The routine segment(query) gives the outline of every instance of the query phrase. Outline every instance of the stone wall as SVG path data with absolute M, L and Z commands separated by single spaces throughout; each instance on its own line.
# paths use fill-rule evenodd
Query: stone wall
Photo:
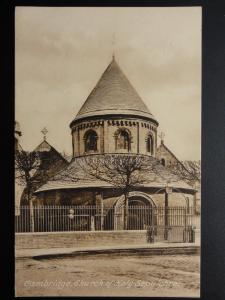
M 50 190 L 50 191 L 39 193 L 34 202 L 35 205 L 88 205 L 94 205 L 95 198 L 97 193 L 90 190 Z
M 100 206 L 102 197 L 103 197 L 103 201 L 105 206 L 112 206 L 122 195 L 117 191 L 109 189 L 101 193 L 96 191 L 85 189 L 87 190 L 65 190 L 59 191 L 55 190 L 46 192 L 42 194 L 40 193 L 38 197 L 35 198 L 39 199 L 34 203 L 37 205 L 68 205 L 66 204 L 73 205 L 94 205 L 95 203 Z M 169 195 L 169 207 L 180 206 L 186 206 L 186 201 L 185 197 L 189 199 L 189 207 L 194 206 L 194 196 L 190 194 L 185 194 L 174 192 Z M 145 194 L 150 197 L 151 197 L 155 205 L 163 207 L 165 204 L 165 193 L 156 194 L 149 191 L 145 191 Z M 63 199 L 68 200 L 68 203 L 64 203 Z
M 121 244 L 121 242 L 128 245 L 137 244 L 141 244 L 146 243 L 146 230 L 140 231 L 136 230 L 132 231 L 130 230 L 128 231 L 110 231 L 88 232 L 64 232 L 42 233 L 15 233 L 15 243 L 16 249 L 47 248 L 54 248 L 77 247 L 100 246 L 117 246 Z
M 123 128 L 129 131 L 131 135 L 131 147 L 130 152 L 135 154 L 138 153 L 149 155 L 151 153 L 147 152 L 146 141 L 147 135 L 151 134 L 154 142 L 153 155 L 154 156 L 156 155 L 157 139 L 157 127 L 154 122 L 143 120 L 139 118 L 123 117 L 125 118 L 112 118 L 104 121 L 101 117 L 99 120 L 80 121 L 77 125 L 72 127 L 73 151 L 73 155 L 74 157 L 86 154 L 85 153 L 84 144 L 84 137 L 86 132 L 91 129 L 95 131 L 98 136 L 97 145 L 97 149 L 96 153 L 121 153 L 121 149 L 117 151 L 115 148 L 115 134 L 117 130 Z
M 192 207 L 194 206 L 194 196 L 189 194 L 184 194 L 172 192 L 174 193 L 170 194 L 169 195 L 168 199 L 169 205 L 169 207 L 174 207 L 179 206 L 186 207 L 187 203 L 186 202 L 185 196 L 187 198 L 189 198 L 189 206 Z M 165 205 L 165 194 L 155 194 L 151 195 L 150 196 L 156 205 L 157 206 L 161 206 L 161 207 Z

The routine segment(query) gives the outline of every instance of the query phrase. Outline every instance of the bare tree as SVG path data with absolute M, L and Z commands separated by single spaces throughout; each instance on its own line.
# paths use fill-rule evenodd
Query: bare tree
M 196 182 L 200 183 L 201 179 L 201 162 L 199 161 L 183 161 L 182 163 L 175 165 L 173 165 L 168 167 L 170 171 L 174 174 L 178 175 L 181 179 L 185 181 L 192 186 L 193 186 L 197 183 Z
M 35 183 L 36 179 L 34 175 L 39 170 L 40 166 L 40 161 L 39 154 L 36 152 L 27 152 L 23 150 L 19 151 L 15 151 L 15 179 L 17 183 L 25 187 L 25 193 L 27 197 L 27 201 L 29 205 L 30 211 L 30 225 L 31 231 L 34 231 L 34 220 L 33 209 L 32 196 Z
M 30 152 L 20 149 L 15 152 L 15 179 L 18 184 L 24 186 L 24 191 L 23 195 L 26 197 L 26 201 L 29 205 L 30 219 L 30 227 L 31 231 L 34 231 L 34 224 L 33 201 L 33 194 L 36 189 L 47 182 L 49 179 L 51 177 L 60 170 L 68 165 L 68 162 L 63 160 L 59 160 L 58 156 L 54 152 L 50 153 L 47 151 L 34 151 Z
M 156 160 L 151 157 L 142 155 L 120 154 L 105 154 L 104 156 L 100 155 L 93 155 L 87 156 L 77 160 L 77 164 L 82 172 L 79 172 L 79 175 L 68 172 L 67 173 L 68 178 L 75 180 L 88 178 L 102 181 L 107 183 L 119 190 L 122 195 L 124 195 L 125 202 L 124 223 L 124 228 L 127 229 L 128 219 L 128 203 L 129 193 L 134 189 L 143 185 L 144 183 L 154 181 L 156 180 L 156 176 L 159 171 L 159 164 Z
M 124 217 L 124 228 L 127 229 L 128 221 L 128 205 L 129 193 L 136 187 L 142 185 L 146 182 L 146 173 L 143 171 L 153 171 L 153 170 L 157 164 L 155 160 L 153 164 L 153 162 L 149 157 L 138 155 L 105 155 L 104 158 L 98 156 L 92 157 L 94 156 L 85 157 L 81 160 L 79 164 L 84 171 L 92 177 L 108 183 L 112 185 L 118 189 L 124 197 L 125 206 Z M 152 180 L 155 180 L 155 176 L 153 176 Z

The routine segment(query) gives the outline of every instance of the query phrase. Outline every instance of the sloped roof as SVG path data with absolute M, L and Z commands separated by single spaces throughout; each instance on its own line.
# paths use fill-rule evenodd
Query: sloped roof
M 38 189 L 35 193 L 47 191 L 52 190 L 71 189 L 90 188 L 98 188 L 96 187 L 105 188 L 109 188 L 114 186 L 107 182 L 91 177 L 85 173 L 85 168 L 81 170 L 81 164 L 78 160 L 82 160 L 82 157 L 76 157 L 67 167 L 67 168 L 57 174 L 54 179 L 49 181 Z M 159 188 L 164 188 L 169 181 L 174 188 L 188 191 L 191 193 L 195 192 L 193 188 L 183 181 L 176 175 L 172 173 L 166 168 L 159 163 L 155 158 L 151 157 L 150 159 L 155 171 L 143 171 L 146 181 L 144 184 L 140 184 L 140 187 Z
M 43 140 L 35 149 L 34 151 L 39 152 L 46 152 L 53 153 L 59 157 L 59 158 L 68 163 L 68 162 L 56 149 L 45 140 Z
M 47 151 L 51 151 L 51 150 L 53 147 L 45 140 L 43 141 L 36 147 L 34 151 L 40 152 Z
M 74 121 L 83 118 L 93 116 L 107 115 L 118 114 L 125 114 L 145 117 L 149 118 L 153 120 L 157 123 L 154 117 L 129 81 L 122 71 L 117 63 L 114 58 L 113 59 L 88 97 L 78 113 Z
M 184 169 L 189 173 L 189 172 L 182 162 L 178 159 L 175 155 L 164 143 L 165 142 L 161 142 L 161 143 L 157 149 L 158 152 L 160 149 L 160 148 L 164 148 L 167 152 L 171 154 L 171 155 L 183 168 Z

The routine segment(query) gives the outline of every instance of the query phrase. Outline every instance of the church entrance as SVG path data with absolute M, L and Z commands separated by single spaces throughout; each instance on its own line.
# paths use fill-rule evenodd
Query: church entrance
M 143 230 L 147 228 L 147 226 L 152 225 L 152 219 L 153 215 L 152 204 L 145 198 L 139 196 L 134 196 L 129 198 L 128 207 L 128 230 Z
M 155 205 L 153 201 L 147 194 L 140 192 L 131 192 L 129 196 L 128 205 L 127 228 L 129 230 L 145 230 L 148 226 L 153 224 L 153 208 Z M 121 196 L 118 200 L 114 208 L 114 229 L 120 230 L 124 229 L 124 225 L 125 205 L 124 196 Z

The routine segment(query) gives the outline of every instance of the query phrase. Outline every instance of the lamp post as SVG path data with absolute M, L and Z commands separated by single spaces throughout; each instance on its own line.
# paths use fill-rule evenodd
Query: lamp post
M 172 186 L 169 186 L 169 182 L 168 180 L 165 188 L 165 224 L 164 239 L 167 240 L 168 238 L 168 232 L 169 218 L 168 214 L 169 202 L 169 194 L 173 193 L 172 192 Z
M 195 216 L 197 212 L 197 193 L 198 189 L 197 182 L 195 182 L 194 185 L 195 193 L 194 191 L 193 201 L 193 205 L 194 211 L 193 212 Z

